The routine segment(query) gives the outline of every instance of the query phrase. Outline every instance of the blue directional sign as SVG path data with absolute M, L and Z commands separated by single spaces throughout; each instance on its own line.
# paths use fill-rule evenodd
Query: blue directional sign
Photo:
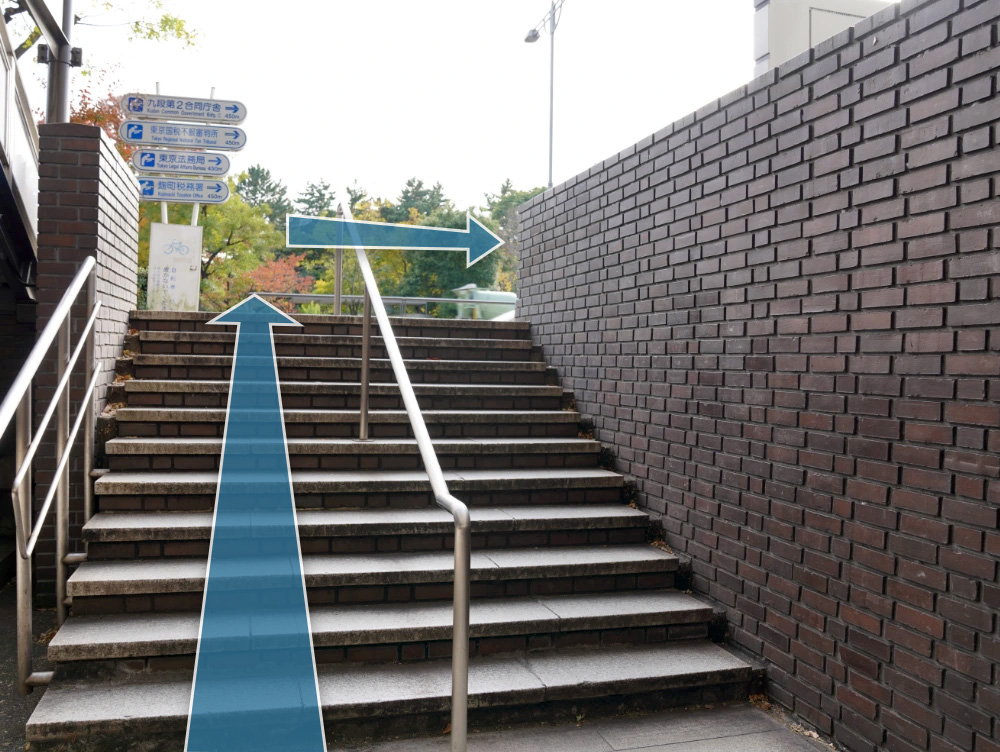
M 286 218 L 287 247 L 308 248 L 363 248 L 369 250 L 393 249 L 462 251 L 466 253 L 467 267 L 472 265 L 502 245 L 504 241 L 471 216 L 467 214 L 467 226 L 465 230 L 458 229 L 375 222 L 357 221 L 324 217 L 320 218 L 288 214 Z
M 176 177 L 165 178 L 153 177 L 142 177 L 138 180 L 140 188 L 140 200 L 180 203 L 222 204 L 228 200 L 230 192 L 225 180 Z
M 230 168 L 230 160 L 225 154 L 158 149 L 135 150 L 131 160 L 134 167 L 141 171 L 146 172 L 214 176 L 218 177 L 226 175 Z
M 301 325 L 255 295 L 208 322 L 238 326 L 221 460 L 185 750 L 189 752 L 325 752 L 325 741 L 291 478 L 284 429 L 272 327 Z
M 126 143 L 154 146 L 164 146 L 218 149 L 230 151 L 242 149 L 246 144 L 246 133 L 242 129 L 226 125 L 203 125 L 187 123 L 163 123 L 144 121 L 126 120 L 119 126 L 119 134 Z
M 241 102 L 235 101 L 168 96 L 152 94 L 128 93 L 121 98 L 120 106 L 125 115 L 146 118 L 226 123 L 240 123 L 246 118 L 246 107 Z

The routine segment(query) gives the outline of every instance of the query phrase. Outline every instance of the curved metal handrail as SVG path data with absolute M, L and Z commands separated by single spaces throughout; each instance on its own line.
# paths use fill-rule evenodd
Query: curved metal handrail
M 353 221 L 349 206 L 342 207 L 365 284 L 366 297 L 363 324 L 364 331 L 362 356 L 361 413 L 361 439 L 367 439 L 367 408 L 368 354 L 370 347 L 370 307 L 374 310 L 387 354 L 394 372 L 417 445 L 437 504 L 453 515 L 455 530 L 454 610 L 452 664 L 451 752 L 467 752 L 467 734 L 470 576 L 471 556 L 471 522 L 468 507 L 450 493 L 413 389 L 370 264 Z

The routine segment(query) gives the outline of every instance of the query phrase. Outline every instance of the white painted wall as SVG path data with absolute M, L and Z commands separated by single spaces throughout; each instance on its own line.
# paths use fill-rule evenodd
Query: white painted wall
M 754 35 L 755 76 L 773 68 L 890 5 L 895 0 L 756 0 Z

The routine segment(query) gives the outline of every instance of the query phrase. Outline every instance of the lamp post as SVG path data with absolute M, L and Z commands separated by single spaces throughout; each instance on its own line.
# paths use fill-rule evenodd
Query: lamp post
M 553 184 L 552 174 L 553 154 L 554 93 L 554 36 L 561 14 L 561 10 L 565 0 L 553 0 L 550 10 L 541 20 L 538 24 L 527 33 L 524 40 L 527 43 L 535 43 L 540 37 L 540 31 L 547 28 L 550 34 L 550 108 L 549 141 L 548 184 L 548 188 L 552 188 Z

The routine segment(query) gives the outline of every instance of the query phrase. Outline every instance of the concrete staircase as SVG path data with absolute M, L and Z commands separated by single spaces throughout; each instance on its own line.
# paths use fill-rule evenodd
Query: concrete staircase
M 662 707 L 746 697 L 753 673 L 750 666 L 707 638 L 713 609 L 674 588 L 678 559 L 648 542 L 649 519 L 622 501 L 622 476 L 599 466 L 600 445 L 578 435 L 580 417 L 531 342 L 527 324 L 395 318 L 393 325 L 452 493 L 471 506 L 473 526 L 470 693 L 470 726 L 513 720 L 567 718 L 626 707 Z M 33 750 L 181 750 L 183 745 L 235 334 L 204 325 L 211 315 L 136 312 L 115 390 L 117 435 L 103 447 L 108 472 L 95 482 L 99 511 L 83 530 L 90 552 L 68 581 L 73 613 L 47 647 L 58 671 L 25 729 Z M 435 506 L 380 339 L 373 342 L 371 441 L 357 442 L 361 324 L 356 317 L 300 316 L 304 330 L 275 337 L 324 715 L 330 746 L 370 736 L 443 732 L 450 701 L 451 517 Z M 251 630 L 266 641 L 266 623 Z

